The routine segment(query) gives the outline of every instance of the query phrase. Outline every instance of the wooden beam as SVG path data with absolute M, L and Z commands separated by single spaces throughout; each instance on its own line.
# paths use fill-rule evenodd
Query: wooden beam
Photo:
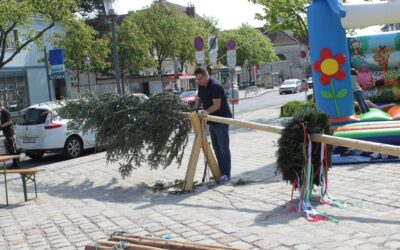
M 313 142 L 317 142 L 324 143 L 332 145 L 341 146 L 362 150 L 381 153 L 400 157 L 400 146 L 391 145 L 387 144 L 372 142 L 360 140 L 346 138 L 338 137 L 327 135 L 314 134 L 310 136 Z
M 207 121 L 212 121 L 227 124 L 241 127 L 245 128 L 254 129 L 267 132 L 273 133 L 280 134 L 283 128 L 278 126 L 274 126 L 268 125 L 252 122 L 238 120 L 230 118 L 219 117 L 215 116 L 203 116 L 199 118 L 201 118 L 206 120 Z
M 202 145 L 203 153 L 205 157 L 208 164 L 207 164 L 211 171 L 213 175 L 214 180 L 218 180 L 221 174 L 220 171 L 218 164 L 213 151 L 208 142 L 206 133 L 205 128 L 206 130 L 206 122 L 203 118 L 201 121 L 202 129 L 203 142 Z
M 195 174 L 197 166 L 199 155 L 202 147 L 203 141 L 202 131 L 201 127 L 200 120 L 196 112 L 192 112 L 189 116 L 189 118 L 191 122 L 195 133 L 195 137 L 189 160 L 187 169 L 184 182 L 182 187 L 183 191 L 191 191 L 192 189 Z
M 132 243 L 139 245 L 143 245 L 176 250 L 217 250 L 215 249 L 222 250 L 238 250 L 237 248 L 227 247 L 218 245 L 204 244 L 200 243 L 184 242 L 173 240 L 166 240 L 161 238 L 149 237 L 144 237 L 132 235 L 133 234 L 124 233 L 123 235 L 117 236 L 118 235 L 112 236 L 112 240 L 117 241 L 124 241 Z

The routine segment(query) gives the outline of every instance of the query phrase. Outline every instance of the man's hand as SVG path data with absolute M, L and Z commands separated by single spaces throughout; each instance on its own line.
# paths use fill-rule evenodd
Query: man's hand
M 208 111 L 204 110 L 200 110 L 199 114 L 204 115 L 202 116 L 207 116 L 209 114 Z

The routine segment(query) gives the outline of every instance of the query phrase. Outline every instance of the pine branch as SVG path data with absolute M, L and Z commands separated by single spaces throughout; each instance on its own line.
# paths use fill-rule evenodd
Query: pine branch
M 66 105 L 59 109 L 60 115 L 72 119 L 68 126 L 70 130 L 87 132 L 91 130 L 97 131 L 96 140 L 96 146 L 107 150 L 107 162 L 119 162 L 119 171 L 123 177 L 130 176 L 133 170 L 146 164 L 152 169 L 165 168 L 175 161 L 180 165 L 183 157 L 183 153 L 188 141 L 188 136 L 191 130 L 190 122 L 186 119 L 182 119 L 178 112 L 190 112 L 190 107 L 180 101 L 179 97 L 168 93 L 161 93 L 153 96 L 149 99 L 144 101 L 136 96 L 121 96 L 114 94 L 106 94 L 100 97 L 89 94 L 82 96 L 77 99 L 64 101 Z

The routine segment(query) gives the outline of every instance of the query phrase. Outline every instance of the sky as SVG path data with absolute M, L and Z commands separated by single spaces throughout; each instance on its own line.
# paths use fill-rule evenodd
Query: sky
M 238 28 L 243 23 L 247 23 L 254 27 L 262 27 L 265 23 L 265 21 L 260 21 L 254 19 L 256 13 L 264 13 L 262 6 L 251 3 L 247 0 L 169 0 L 167 1 L 184 6 L 188 6 L 188 3 L 194 4 L 196 13 L 202 16 L 206 15 L 216 18 L 218 21 L 219 27 L 224 30 Z M 131 10 L 138 10 L 150 5 L 154 0 L 119 0 L 118 10 L 119 8 L 119 14 L 124 14 Z M 381 26 L 375 26 L 367 29 L 359 30 L 356 33 L 360 35 L 371 33 L 379 32 Z M 347 0 L 347 3 L 360 3 L 365 2 L 362 0 Z M 373 0 L 374 3 L 379 0 Z
M 254 20 L 255 13 L 263 13 L 262 5 L 255 5 L 247 1 L 249 0 L 167 0 L 170 2 L 184 6 L 188 6 L 189 1 L 194 5 L 196 13 L 202 16 L 211 16 L 217 19 L 220 28 L 224 30 L 238 28 L 243 23 L 247 23 L 254 27 L 262 27 L 265 22 L 256 20 Z M 124 14 L 128 12 L 128 10 L 138 10 L 150 5 L 154 0 L 119 0 L 118 7 L 120 14 Z

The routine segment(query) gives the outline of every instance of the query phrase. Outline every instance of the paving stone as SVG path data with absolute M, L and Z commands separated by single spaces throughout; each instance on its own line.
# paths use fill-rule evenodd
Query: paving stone
M 392 249 L 400 249 L 400 242 L 398 241 L 388 241 L 384 244 L 384 248 L 385 247 Z

